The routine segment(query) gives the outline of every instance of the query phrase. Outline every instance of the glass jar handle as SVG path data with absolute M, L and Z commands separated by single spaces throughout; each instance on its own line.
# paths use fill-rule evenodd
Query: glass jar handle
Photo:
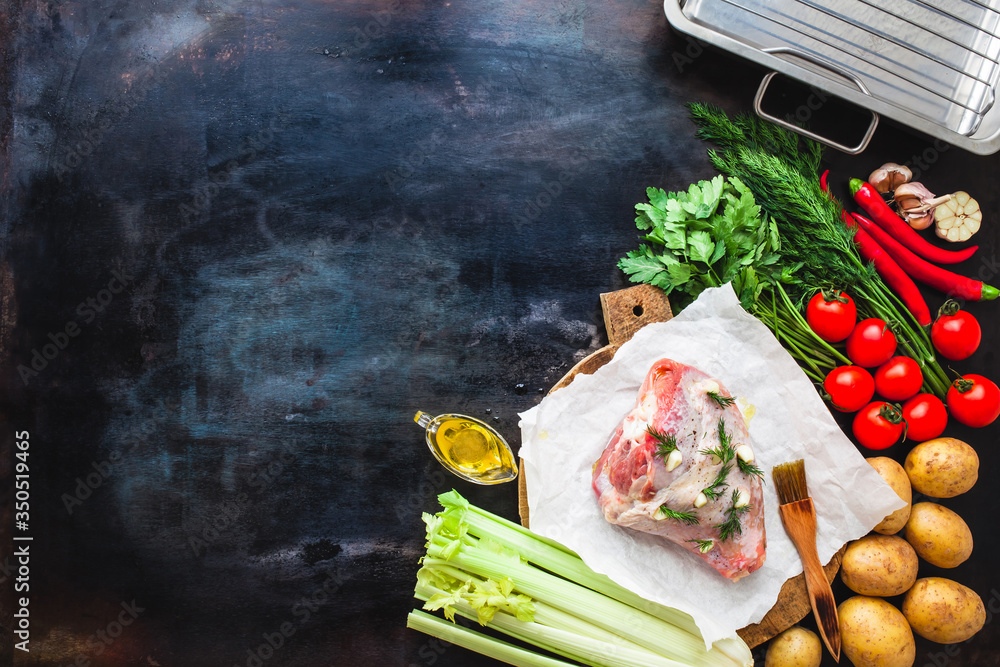
M 430 415 L 426 413 L 418 410 L 414 417 L 414 421 L 420 426 L 426 428 L 430 425 L 434 418 Z

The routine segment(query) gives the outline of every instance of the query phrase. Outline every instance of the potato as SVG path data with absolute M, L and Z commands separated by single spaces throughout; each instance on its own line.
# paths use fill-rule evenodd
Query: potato
M 916 582 L 919 561 L 916 552 L 908 542 L 900 537 L 874 534 L 860 538 L 848 545 L 843 558 L 841 569 L 841 579 L 848 588 L 861 595 L 882 597 L 899 595 L 907 591 Z
M 915 658 L 915 644 L 911 629 L 904 615 L 895 607 L 881 598 L 862 596 L 853 596 L 838 606 L 839 624 L 843 651 L 855 667 L 911 667 Z
M 889 535 L 899 532 L 905 525 L 910 515 L 912 498 L 911 483 L 903 467 L 893 459 L 886 457 L 872 457 L 865 459 L 907 504 L 907 506 L 893 512 L 887 516 L 877 525 L 872 529 L 877 533 Z
M 819 667 L 821 663 L 823 650 L 821 641 L 817 634 L 808 629 L 797 626 L 793 626 L 773 638 L 768 645 L 764 667 Z
M 936 577 L 920 578 L 905 596 L 902 605 L 902 611 L 914 631 L 925 638 L 938 643 L 950 644 L 967 640 L 983 628 L 986 620 L 985 608 L 982 600 L 977 593 L 963 585 L 948 579 Z
M 944 437 L 924 442 L 914 447 L 906 457 L 904 467 L 913 489 L 920 493 L 936 498 L 950 498 L 961 494 L 971 489 L 978 479 L 979 459 L 975 450 L 964 442 L 954 438 Z
M 973 551 L 973 538 L 968 526 L 960 516 L 951 510 L 935 503 L 922 502 L 913 505 L 910 517 L 906 525 L 904 535 L 919 556 L 932 565 L 944 568 L 954 568 L 967 560 Z

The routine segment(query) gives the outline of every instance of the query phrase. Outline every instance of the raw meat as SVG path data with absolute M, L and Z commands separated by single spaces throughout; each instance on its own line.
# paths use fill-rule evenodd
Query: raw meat
M 606 520 L 614 524 L 664 537 L 702 558 L 724 576 L 735 581 L 760 568 L 765 559 L 766 542 L 761 478 L 757 472 L 744 417 L 720 382 L 697 369 L 665 358 L 653 364 L 640 389 L 635 408 L 623 419 L 594 468 L 593 487 Z M 672 461 L 666 452 L 676 447 Z

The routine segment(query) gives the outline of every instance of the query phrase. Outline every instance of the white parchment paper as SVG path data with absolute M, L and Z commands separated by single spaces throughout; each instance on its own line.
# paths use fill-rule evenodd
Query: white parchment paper
M 873 469 L 837 425 L 810 380 L 764 325 L 743 310 L 730 285 L 704 291 L 697 300 L 669 322 L 647 325 L 618 350 L 613 360 L 592 375 L 578 375 L 570 385 L 546 397 L 539 405 L 521 414 L 522 447 L 531 529 L 571 547 L 590 567 L 643 597 L 688 612 L 701 629 L 707 644 L 735 634 L 737 629 L 759 621 L 776 602 L 782 583 L 803 571 L 800 558 L 782 525 L 770 472 L 776 464 L 804 458 L 808 487 L 817 509 L 818 525 L 817 549 L 824 564 L 847 542 L 863 536 L 889 513 L 906 505 Z M 654 361 L 666 357 L 693 366 L 719 379 L 728 391 L 757 408 L 748 426 L 757 462 L 765 473 L 766 561 L 761 569 L 737 582 L 727 580 L 693 554 L 663 538 L 614 526 L 604 520 L 591 486 L 592 468 L 621 420 L 634 405 L 640 385 Z

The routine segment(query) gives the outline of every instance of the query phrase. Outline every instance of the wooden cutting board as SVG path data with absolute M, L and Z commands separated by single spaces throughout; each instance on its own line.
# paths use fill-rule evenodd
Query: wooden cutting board
M 550 393 L 569 385 L 578 374 L 591 374 L 610 361 L 619 347 L 626 342 L 641 328 L 650 323 L 667 321 L 673 317 L 668 298 L 661 289 L 648 285 L 641 285 L 600 295 L 605 323 L 610 343 L 582 360 L 552 387 Z M 755 647 L 803 619 L 811 610 L 805 586 L 804 574 L 787 580 L 781 590 L 776 604 L 758 624 L 752 624 L 737 632 L 750 647 Z M 529 512 L 527 504 L 525 475 L 521 474 L 518 479 L 519 491 L 519 512 L 523 526 L 529 527 Z M 831 582 L 839 569 L 844 552 L 842 548 L 825 567 L 826 576 Z M 771 526 L 770 530 L 780 530 L 780 527 Z

